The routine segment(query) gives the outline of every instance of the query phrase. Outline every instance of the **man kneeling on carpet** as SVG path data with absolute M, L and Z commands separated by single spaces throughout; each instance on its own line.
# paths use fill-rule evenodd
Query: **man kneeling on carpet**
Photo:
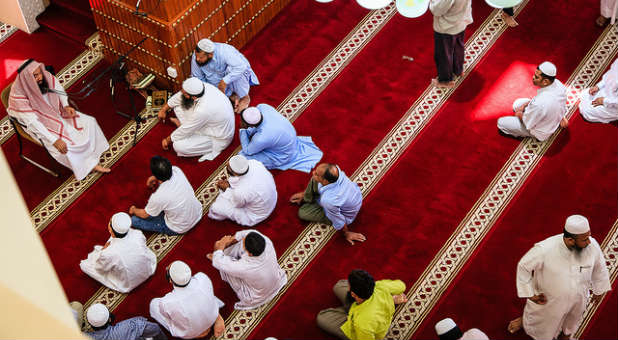
M 226 235 L 215 243 L 213 253 L 206 255 L 212 262 L 213 266 L 219 270 L 223 280 L 228 282 L 240 300 L 235 305 L 235 309 L 242 310 L 254 309 L 270 301 L 287 282 L 287 276 L 277 262 L 277 256 L 271 240 L 256 230 L 249 229 L 237 232 L 234 236 Z
M 86 317 L 88 322 L 94 331 L 86 333 L 88 336 L 96 340 L 120 339 L 127 340 L 134 340 L 150 338 L 156 340 L 167 340 L 167 336 L 162 331 L 158 324 L 148 321 L 143 317 L 135 317 L 125 320 L 113 325 L 115 317 L 111 314 L 106 306 L 100 303 L 96 303 L 89 307 L 86 313 Z
M 154 191 L 151 195 L 145 208 L 143 209 L 131 206 L 128 213 L 132 216 L 132 224 L 134 228 L 171 235 L 176 235 L 186 233 L 198 223 L 202 216 L 202 205 L 197 199 L 191 185 L 180 168 L 171 165 L 170 161 L 160 156 L 153 156 L 150 161 L 150 168 L 153 175 L 149 177 L 146 184 L 149 189 Z
M 334 285 L 333 290 L 336 296 L 341 302 L 343 306 L 321 310 L 317 316 L 317 324 L 321 329 L 342 339 L 347 340 L 384 339 L 389 328 L 395 311 L 395 305 L 407 302 L 407 298 L 405 294 L 405 283 L 400 280 L 381 280 L 376 282 L 370 274 L 363 270 L 352 270 L 348 276 L 348 280 L 341 280 Z
M 155 272 L 157 262 L 156 255 L 146 246 L 146 239 L 141 231 L 131 228 L 131 217 L 123 211 L 113 215 L 108 225 L 108 229 L 111 236 L 104 246 L 97 245 L 87 258 L 79 263 L 82 271 L 109 288 L 124 293 L 128 293 L 147 279 Z
M 301 205 L 298 212 L 299 218 L 306 221 L 332 224 L 336 230 L 342 230 L 347 241 L 354 245 L 354 241 L 364 242 L 367 238 L 362 234 L 350 231 L 348 225 L 354 221 L 362 205 L 362 194 L 357 184 L 351 181 L 337 165 L 329 163 L 321 163 L 314 170 L 311 178 L 304 192 L 299 192 L 295 194 L 290 198 L 290 202 Z
M 166 270 L 166 276 L 174 289 L 161 298 L 154 298 L 150 303 L 150 315 L 170 332 L 172 336 L 185 339 L 200 338 L 206 336 L 214 325 L 214 337 L 220 337 L 225 328 L 224 321 L 218 310 L 225 304 L 214 295 L 212 283 L 206 274 L 200 272 L 192 276 L 191 270 L 187 264 L 181 261 L 174 261 Z

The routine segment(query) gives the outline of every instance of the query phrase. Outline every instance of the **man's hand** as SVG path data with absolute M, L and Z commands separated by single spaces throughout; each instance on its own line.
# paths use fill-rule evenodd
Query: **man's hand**
M 345 235 L 346 240 L 352 245 L 354 245 L 354 241 L 363 242 L 366 240 L 366 237 L 363 235 L 362 234 L 349 231 L 346 231 L 344 235 Z
M 66 112 L 67 115 L 63 118 L 70 118 L 77 117 L 77 114 L 74 108 L 70 106 L 65 106 L 64 108 Z
M 401 304 L 407 302 L 408 300 L 408 299 L 405 293 L 401 293 L 403 294 L 395 295 L 393 296 L 393 300 L 395 305 Z
M 227 85 L 223 80 L 221 80 L 218 85 L 218 88 L 221 92 L 225 93 L 225 92 Z
M 166 103 L 159 111 L 157 115 L 159 120 L 160 120 L 164 123 L 167 116 L 167 111 L 169 108 L 169 107 Z
M 593 86 L 593 87 L 589 89 L 589 93 L 590 95 L 594 95 L 599 91 L 599 87 L 597 86 Z
M 289 201 L 294 204 L 299 204 L 299 206 L 302 202 L 304 197 L 304 192 L 297 192 L 291 196 Z
M 593 294 L 591 300 L 591 301 L 593 304 L 597 304 L 600 303 L 605 295 L 605 293 L 599 295 Z
M 59 138 L 56 142 L 53 143 L 53 145 L 61 154 L 65 154 L 69 151 L 68 150 L 66 143 L 63 140 Z
M 523 119 L 523 111 L 515 111 L 515 116 L 521 119 Z
M 135 213 L 136 208 L 137 210 L 136 206 L 132 205 L 131 207 L 130 205 L 129 211 L 129 215 L 133 216 Z
M 163 150 L 168 151 L 170 148 L 170 146 L 172 143 L 170 135 L 162 140 L 162 146 Z
M 230 187 L 230 185 L 228 181 L 224 179 L 217 181 L 216 186 L 220 189 L 224 191 L 228 188 Z
M 536 295 L 529 298 L 528 299 L 537 304 L 542 305 L 543 305 L 547 303 L 547 299 L 543 293 Z
M 158 181 L 155 176 L 150 176 L 147 180 L 146 185 L 149 189 L 153 190 L 156 188 Z
M 602 106 L 604 103 L 604 97 L 600 97 L 598 98 L 597 98 L 592 101 L 592 105 L 596 107 L 597 106 Z
M 563 128 L 567 128 L 569 124 L 569 122 L 566 118 L 562 118 L 560 124 L 561 127 Z

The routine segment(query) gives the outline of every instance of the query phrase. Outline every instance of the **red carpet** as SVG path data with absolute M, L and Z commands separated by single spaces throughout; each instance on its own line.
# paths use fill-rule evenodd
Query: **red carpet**
M 618 339 L 618 329 L 616 326 L 616 312 L 618 309 L 618 293 L 615 291 L 618 289 L 618 285 L 615 281 L 612 287 L 612 291 L 608 293 L 603 302 L 603 303 L 591 321 L 583 334 L 582 334 L 581 339 Z

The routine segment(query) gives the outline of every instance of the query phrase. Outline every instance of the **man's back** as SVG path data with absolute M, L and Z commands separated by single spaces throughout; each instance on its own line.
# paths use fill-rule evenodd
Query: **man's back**
M 297 150 L 296 142 L 297 144 L 296 132 L 292 124 L 271 106 L 266 104 L 259 104 L 257 107 L 263 117 L 263 123 L 258 127 L 258 131 L 253 136 L 251 142 L 261 144 L 264 148 L 264 150 L 278 155 L 285 156 L 286 160 L 293 158 Z
M 566 87 L 556 78 L 552 84 L 538 90 L 536 95 L 529 103 L 524 112 L 522 119 L 526 127 L 534 137 L 542 141 L 546 140 L 558 127 L 566 112 Z
M 362 204 L 362 194 L 358 185 L 350 180 L 340 168 L 339 171 L 339 177 L 335 183 L 331 183 L 319 189 L 320 195 L 320 204 L 325 210 L 326 215 L 333 223 L 334 227 L 338 229 L 343 226 L 343 224 L 349 224 L 354 220 Z M 335 221 L 335 219 L 331 211 L 338 211 L 342 216 L 343 221 Z
M 249 212 L 258 215 L 269 214 L 274 208 L 276 204 L 277 196 L 276 186 L 272 175 L 264 166 L 260 161 L 248 159 L 249 169 L 248 173 L 242 176 L 229 178 L 233 190 L 236 203 Z

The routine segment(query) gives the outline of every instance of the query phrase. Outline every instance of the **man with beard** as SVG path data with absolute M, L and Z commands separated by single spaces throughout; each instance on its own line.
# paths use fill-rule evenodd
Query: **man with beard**
M 523 327 L 528 335 L 535 339 L 570 339 L 581 323 L 591 288 L 593 293 L 592 302 L 597 303 L 601 301 L 605 293 L 611 289 L 608 272 L 603 254 L 596 240 L 592 238 L 588 221 L 583 215 L 571 215 L 566 221 L 563 233 L 548 238 L 538 243 L 522 257 L 518 264 L 516 284 L 519 297 L 527 299 L 523 316 L 511 321 L 507 329 L 513 334 Z
M 203 39 L 198 42 L 191 60 L 191 75 L 211 84 L 217 87 L 230 98 L 234 106 L 234 110 L 237 114 L 250 105 L 250 101 L 249 92 L 250 86 L 259 85 L 259 81 L 256 75 L 251 68 L 249 61 L 233 46 L 223 43 L 215 43 L 208 39 Z
M 102 153 L 110 147 L 95 118 L 77 111 L 68 104 L 68 97 L 64 94 L 64 89 L 56 77 L 47 71 L 42 63 L 29 59 L 18 70 L 17 77 L 12 85 L 9 100 L 8 114 L 16 119 L 25 126 L 28 134 L 42 141 L 44 146 L 57 161 L 72 170 L 77 180 L 83 180 L 92 170 L 103 173 L 109 173 L 110 169 L 99 165 L 99 159 Z
M 201 156 L 198 161 L 212 160 L 231 143 L 234 133 L 234 115 L 231 103 L 222 92 L 218 91 L 215 87 L 196 78 L 192 77 L 183 82 L 182 89 L 171 97 L 158 113 L 158 118 L 164 121 L 169 109 L 173 109 L 177 118 L 169 118 L 178 127 L 170 135 L 162 140 L 162 148 L 168 151 L 171 145 L 180 157 Z

